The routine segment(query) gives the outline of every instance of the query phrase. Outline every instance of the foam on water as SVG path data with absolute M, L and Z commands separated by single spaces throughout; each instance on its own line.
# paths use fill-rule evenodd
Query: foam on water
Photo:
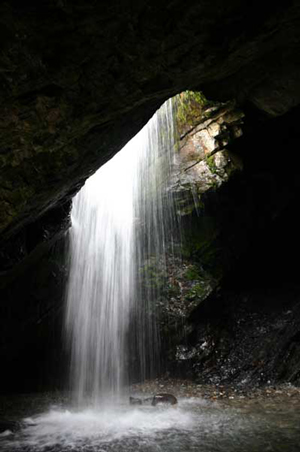
M 0 437 L 4 437 L 12 435 L 14 433 L 10 430 L 6 430 L 0 433 Z
M 241 402 L 236 406 L 231 406 L 231 399 L 225 404 L 194 398 L 180 399 L 177 407 L 157 406 L 129 406 L 127 401 L 112 408 L 102 407 L 78 410 L 53 407 L 50 411 L 24 418 L 22 430 L 0 436 L 0 450 L 11 452 L 180 452 L 260 452 L 264 451 L 283 452 L 299 452 L 300 433 L 299 428 L 299 411 L 290 406 L 290 400 L 282 401 L 274 401 L 270 410 L 270 400 L 250 400 Z
M 85 448 L 98 448 L 95 450 L 102 450 L 100 446 L 112 446 L 121 442 L 125 445 L 128 439 L 139 442 L 154 440 L 159 433 L 171 430 L 191 431 L 195 424 L 195 418 L 193 414 L 177 407 L 129 407 L 124 405 L 116 409 L 110 408 L 102 409 L 88 409 L 81 411 L 59 410 L 52 410 L 39 416 L 24 419 L 24 429 L 16 434 L 14 440 L 6 443 L 5 448 L 15 450 L 21 447 L 25 449 L 30 446 L 29 450 L 38 451 L 56 447 L 60 450 L 85 450 Z

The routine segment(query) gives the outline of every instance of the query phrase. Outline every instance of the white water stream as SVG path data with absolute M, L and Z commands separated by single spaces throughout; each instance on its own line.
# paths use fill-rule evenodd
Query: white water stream
M 173 200 L 168 188 L 174 157 L 174 125 L 172 103 L 169 99 L 141 131 L 109 162 L 88 180 L 73 202 L 70 251 L 71 259 L 66 312 L 66 332 L 72 355 L 71 370 L 71 387 L 80 406 L 87 401 L 97 404 L 101 398 L 119 397 L 127 381 L 129 361 L 134 361 L 135 368 L 140 378 L 153 375 L 159 363 L 159 337 L 156 326 L 155 306 L 157 293 L 151 287 L 142 287 L 141 272 L 147 262 L 163 265 L 165 251 L 172 241 L 174 214 Z

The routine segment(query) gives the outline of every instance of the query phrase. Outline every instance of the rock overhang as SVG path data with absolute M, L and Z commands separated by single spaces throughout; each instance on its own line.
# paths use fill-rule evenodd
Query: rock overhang
M 5 2 L 1 7 L 2 41 L 0 98 L 2 102 L 0 117 L 2 128 L 0 136 L 1 156 L 1 178 L 0 193 L 1 213 L 0 228 L 4 241 L 51 210 L 66 203 L 82 185 L 85 179 L 120 149 L 142 126 L 165 99 L 187 88 L 202 88 L 207 95 L 220 100 L 236 99 L 240 104 L 250 103 L 270 116 L 282 115 L 300 102 L 299 61 L 300 57 L 299 8 L 294 1 L 280 6 L 256 5 L 216 0 L 209 2 L 163 2 L 139 2 L 135 5 L 114 1 L 106 5 L 89 2 L 32 1 L 26 5 L 16 0 Z

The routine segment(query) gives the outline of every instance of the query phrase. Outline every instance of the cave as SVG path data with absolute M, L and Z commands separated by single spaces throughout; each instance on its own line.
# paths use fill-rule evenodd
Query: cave
M 187 93 L 204 98 L 210 115 L 189 119 L 182 125 L 179 141 L 185 146 L 190 134 L 218 123 L 220 127 L 214 136 L 216 147 L 204 160 L 214 179 L 199 196 L 198 206 L 190 192 L 181 202 L 181 225 L 184 244 L 183 266 L 168 276 L 168 289 L 163 296 L 177 306 L 188 304 L 183 321 L 176 308 L 167 322 L 162 315 L 162 365 L 160 370 L 161 386 L 173 379 L 198 385 L 213 399 L 227 392 L 229 398 L 248 391 L 261 391 L 265 397 L 291 391 L 286 397 L 300 403 L 300 286 L 297 263 L 300 247 L 297 201 L 300 195 L 298 140 L 298 121 L 300 94 L 300 9 L 296 1 L 287 1 L 281 5 L 218 0 L 182 3 L 176 0 L 139 2 L 113 1 L 105 5 L 95 1 L 43 0 L 7 0 L 0 5 L 1 36 L 0 135 L 1 153 L 0 216 L 1 370 L 1 393 L 6 401 L 0 411 L 0 420 L 8 418 L 7 401 L 28 393 L 43 394 L 64 389 L 70 358 L 62 339 L 68 269 L 70 216 L 72 201 L 87 179 L 114 156 L 139 131 L 166 100 Z M 229 163 L 224 183 L 218 182 L 224 175 L 211 158 L 224 149 Z M 293 443 L 286 442 L 287 451 L 297 450 Z M 187 286 L 179 295 L 178 287 Z

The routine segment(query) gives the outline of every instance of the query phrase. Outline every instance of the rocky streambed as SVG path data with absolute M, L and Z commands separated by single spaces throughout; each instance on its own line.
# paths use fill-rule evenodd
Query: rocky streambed
M 290 384 L 278 385 L 274 385 L 268 384 L 261 387 L 248 387 L 241 385 L 237 386 L 231 385 L 208 385 L 198 384 L 190 380 L 180 379 L 156 379 L 142 383 L 134 384 L 130 387 L 131 394 L 148 395 L 163 392 L 173 394 L 180 399 L 183 398 L 200 398 L 209 402 L 216 402 L 221 405 L 239 406 L 255 404 L 270 404 L 270 406 L 278 404 L 290 404 L 290 407 L 296 407 L 300 408 L 300 388 Z

